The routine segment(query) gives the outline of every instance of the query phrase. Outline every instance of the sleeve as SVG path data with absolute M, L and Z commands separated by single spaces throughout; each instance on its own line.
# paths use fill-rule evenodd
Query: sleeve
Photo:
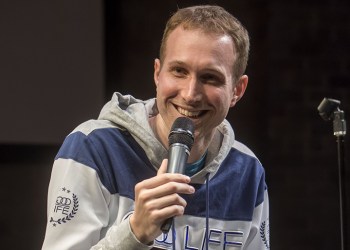
M 75 161 L 71 159 L 59 159 L 54 162 L 48 193 L 47 220 L 46 233 L 42 249 L 58 250 L 71 249 L 88 249 L 99 241 L 102 228 L 108 226 L 109 220 L 109 212 L 108 207 L 110 199 L 110 194 L 106 188 L 102 185 L 95 170 Z
M 268 192 L 265 187 L 264 194 L 264 199 L 262 203 L 255 208 L 253 216 L 252 225 L 248 237 L 247 241 L 243 249 L 246 250 L 270 250 L 270 241 L 269 218 L 269 205 Z
M 112 215 L 110 209 L 121 210 L 116 206 L 111 204 L 113 199 L 115 199 L 103 185 L 95 169 L 71 159 L 59 158 L 54 162 L 48 191 L 47 214 L 47 222 L 45 238 L 42 248 L 44 250 L 93 249 L 116 249 L 120 250 L 145 249 L 149 249 L 152 247 L 140 243 L 134 235 L 130 227 L 128 217 L 116 220 L 117 217 L 123 217 L 124 213 L 119 215 L 115 210 Z M 119 199 L 117 202 L 120 206 L 124 202 Z M 106 230 L 111 227 L 106 233 Z

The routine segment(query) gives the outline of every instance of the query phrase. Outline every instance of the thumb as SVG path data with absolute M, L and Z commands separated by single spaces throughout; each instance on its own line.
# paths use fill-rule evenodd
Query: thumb
M 168 159 L 163 159 L 162 163 L 159 169 L 158 170 L 157 175 L 163 174 L 167 172 Z

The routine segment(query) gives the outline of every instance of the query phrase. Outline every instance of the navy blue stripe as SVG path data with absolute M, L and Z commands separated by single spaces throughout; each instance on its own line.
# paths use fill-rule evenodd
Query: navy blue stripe
M 87 136 L 80 132 L 76 132 L 68 136 L 65 140 L 56 158 L 72 159 L 77 162 L 81 163 L 96 170 L 102 183 L 112 194 L 119 193 L 120 195 L 134 199 L 134 188 L 135 184 L 156 174 L 156 172 L 147 158 L 144 151 L 127 131 L 121 131 L 116 128 L 108 128 L 106 129 L 98 129 L 92 132 Z
M 209 195 L 211 197 L 210 206 L 210 217 L 213 218 L 225 220 L 238 220 L 251 221 L 253 216 L 254 208 L 264 201 L 265 182 L 264 179 L 264 170 L 258 161 L 253 157 L 247 155 L 235 149 L 232 149 L 216 174 L 210 181 L 209 186 L 210 186 Z M 194 195 L 184 196 L 188 203 L 185 213 L 191 215 L 205 217 L 205 191 L 205 185 L 195 185 L 196 191 Z

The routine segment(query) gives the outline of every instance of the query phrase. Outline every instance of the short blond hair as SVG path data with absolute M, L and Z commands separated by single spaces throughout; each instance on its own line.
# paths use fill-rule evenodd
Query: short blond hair
M 234 81 L 238 80 L 244 73 L 247 66 L 249 51 L 249 36 L 247 31 L 240 22 L 223 8 L 219 6 L 205 5 L 195 6 L 180 9 L 174 13 L 168 21 L 165 28 L 160 48 L 160 59 L 163 63 L 165 56 L 166 44 L 169 34 L 179 26 L 181 25 L 185 30 L 200 29 L 207 33 L 211 33 L 220 35 L 223 34 L 229 35 L 232 39 L 236 50 L 236 59 L 233 66 Z

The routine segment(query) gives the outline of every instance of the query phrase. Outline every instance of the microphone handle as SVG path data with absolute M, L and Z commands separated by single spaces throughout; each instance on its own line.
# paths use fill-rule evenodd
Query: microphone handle
M 169 231 L 172 226 L 174 218 L 173 217 L 169 217 L 171 218 L 166 219 L 161 227 L 161 229 L 164 234 L 168 234 Z
M 188 147 L 185 145 L 181 143 L 175 143 L 170 145 L 169 152 L 169 158 L 168 162 L 167 171 L 169 173 L 179 173 L 184 174 L 185 172 L 185 168 L 187 161 L 189 153 Z M 168 233 L 173 223 L 173 217 L 167 218 L 161 227 L 162 233 L 167 234 Z

